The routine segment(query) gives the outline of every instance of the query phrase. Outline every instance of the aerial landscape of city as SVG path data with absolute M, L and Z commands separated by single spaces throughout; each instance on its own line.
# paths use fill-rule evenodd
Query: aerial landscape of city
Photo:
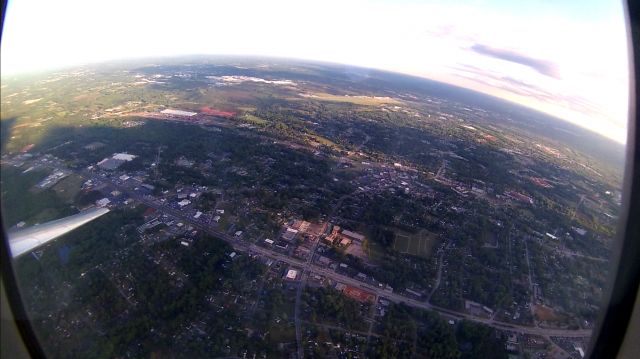
M 2 217 L 10 233 L 59 219 L 71 223 L 91 215 L 91 221 L 37 249 L 15 253 L 14 267 L 26 308 L 46 353 L 52 358 L 162 358 L 185 357 L 296 358 L 584 358 L 607 286 L 611 250 L 621 203 L 624 146 L 585 129 L 498 98 L 417 77 L 350 66 L 279 59 L 200 56 L 118 62 L 26 76 L 3 76 L 1 98 L 2 152 Z

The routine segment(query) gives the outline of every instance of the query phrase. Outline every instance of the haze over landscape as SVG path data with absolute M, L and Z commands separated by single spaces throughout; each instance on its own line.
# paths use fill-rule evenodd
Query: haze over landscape
M 179 352 L 194 357 L 246 355 L 264 358 L 343 357 L 391 358 L 421 356 L 440 358 L 507 358 L 509 354 L 579 359 L 587 346 L 603 297 L 616 221 L 620 207 L 624 146 L 603 136 L 536 111 L 469 90 L 421 78 L 351 66 L 258 57 L 186 56 L 85 66 L 19 79 L 2 79 L 2 191 L 3 221 L 22 242 L 13 244 L 16 271 L 29 314 L 50 357 L 85 356 L 172 356 Z M 69 231 L 60 227 L 86 217 L 93 220 Z
M 618 222 L 622 210 L 628 78 L 622 6 L 618 2 L 460 1 L 439 4 L 431 1 L 281 2 L 107 2 L 25 0 L 10 3 L 2 42 L 0 108 L 0 203 L 20 296 L 41 347 L 49 358 L 301 358 L 583 359 L 589 352 L 591 337 L 606 300 Z
M 557 3 L 544 1 L 455 1 L 444 4 L 432 1 L 361 1 L 347 2 L 248 1 L 214 2 L 186 1 L 180 3 L 157 1 L 116 1 L 108 2 L 23 0 L 9 3 L 3 36 L 2 75 L 124 58 L 195 54 L 263 55 L 327 61 L 395 71 L 424 77 L 480 91 L 534 108 L 600 133 L 621 143 L 625 142 L 628 98 L 628 71 L 625 21 L 622 3 L 617 1 L 574 1 Z

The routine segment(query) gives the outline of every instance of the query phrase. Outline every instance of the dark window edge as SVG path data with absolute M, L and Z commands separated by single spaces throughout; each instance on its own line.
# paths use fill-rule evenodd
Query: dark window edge
M 637 110 L 640 105 L 638 97 L 640 93 L 640 82 L 638 78 L 640 66 L 640 2 L 628 0 L 625 5 L 627 20 L 627 33 L 629 64 L 629 118 L 627 130 L 627 142 L 625 172 L 623 192 L 624 196 L 622 211 L 616 234 L 617 239 L 611 263 L 618 265 L 613 267 L 609 276 L 610 287 L 603 302 L 608 304 L 601 309 L 600 318 L 593 334 L 589 354 L 589 358 L 617 358 L 626 335 L 638 335 L 638 333 L 627 333 L 640 283 L 640 140 L 637 135 L 640 124 Z

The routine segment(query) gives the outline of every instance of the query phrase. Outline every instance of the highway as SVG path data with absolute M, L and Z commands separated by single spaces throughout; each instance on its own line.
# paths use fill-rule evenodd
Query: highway
M 294 314 L 298 359 L 302 359 L 304 356 L 304 351 L 302 341 L 301 329 L 300 312 L 301 299 L 302 293 L 307 283 L 309 273 L 312 268 L 312 262 L 318 245 L 320 241 L 319 237 L 314 244 L 309 256 L 302 271 L 300 281 L 296 293 L 296 298 L 294 310 Z
M 204 232 L 228 242 L 235 250 L 252 254 L 257 254 L 301 268 L 309 274 L 318 274 L 334 281 L 343 283 L 369 291 L 394 303 L 400 303 L 417 308 L 437 312 L 446 318 L 457 320 L 463 319 L 484 324 L 499 329 L 524 334 L 538 335 L 546 337 L 552 336 L 565 337 L 590 337 L 592 332 L 590 329 L 580 329 L 576 330 L 555 328 L 546 328 L 518 325 L 476 316 L 466 313 L 459 312 L 436 306 L 424 301 L 420 301 L 395 293 L 390 292 L 336 272 L 330 269 L 321 267 L 313 263 L 311 259 L 307 261 L 302 261 L 263 247 L 237 239 L 223 232 L 217 230 L 195 220 L 189 216 L 167 206 L 158 204 L 142 196 L 137 192 L 104 179 L 105 184 L 115 188 L 128 195 L 133 199 L 157 210 L 177 218 Z M 82 177 L 87 177 L 87 174 L 79 173 Z M 300 280 L 304 282 L 304 276 Z

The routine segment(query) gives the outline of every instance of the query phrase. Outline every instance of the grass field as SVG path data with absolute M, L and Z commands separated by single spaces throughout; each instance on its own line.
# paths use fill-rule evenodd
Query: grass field
M 269 328 L 269 337 L 272 341 L 277 342 L 288 342 L 295 341 L 295 328 L 285 322 L 278 323 L 280 324 L 273 323 Z
M 401 102 L 395 99 L 387 97 L 358 96 L 335 95 L 324 93 L 315 93 L 311 94 L 302 96 L 320 101 L 334 102 L 345 103 L 352 103 L 357 105 L 372 106 L 384 104 L 400 104 Z
M 497 248 L 499 244 L 498 241 L 497 235 L 492 231 L 488 230 L 484 230 L 481 234 L 481 236 L 480 237 L 484 247 L 491 248 Z
M 364 241 L 363 246 L 363 250 L 367 255 L 368 258 L 374 262 L 380 260 L 384 258 L 384 248 L 382 248 L 379 244 L 375 242 L 368 239 L 368 238 Z
M 84 181 L 79 175 L 72 174 L 67 177 L 63 179 L 51 188 L 56 192 L 58 196 L 66 202 L 73 202 L 76 196 L 80 190 L 82 185 Z
M 42 190 L 32 187 L 51 172 L 47 170 L 37 169 L 27 173 L 22 173 L 22 170 L 11 166 L 2 166 L 2 189 L 9 188 L 12 190 L 2 192 L 2 196 L 3 208 L 10 209 L 3 213 L 3 219 L 7 228 L 23 220 L 28 226 L 37 223 L 41 223 L 66 216 L 75 213 L 68 203 L 61 199 L 59 195 L 51 188 Z
M 339 149 L 341 147 L 329 139 L 318 135 L 310 134 L 306 136 L 310 141 L 318 143 L 318 144 L 327 146 L 335 149 Z
M 402 231 L 396 229 L 395 232 L 396 236 L 393 247 L 396 251 L 426 258 L 430 256 L 432 252 L 432 249 L 436 242 L 436 235 L 426 230 L 422 230 L 415 234 Z
M 535 305 L 534 308 L 534 314 L 538 320 L 543 321 L 554 321 L 558 319 L 558 316 L 554 313 L 553 309 L 540 305 Z
M 246 114 L 242 117 L 245 121 L 258 125 L 266 125 L 268 122 L 265 120 L 259 117 L 250 114 Z

